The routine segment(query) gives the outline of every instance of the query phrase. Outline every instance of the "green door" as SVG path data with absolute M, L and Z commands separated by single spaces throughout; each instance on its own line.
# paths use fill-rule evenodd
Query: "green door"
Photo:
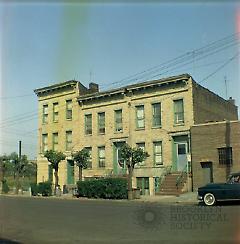
M 124 142 L 117 142 L 113 143 L 113 171 L 115 175 L 119 175 L 126 174 L 127 170 L 126 172 L 126 168 L 124 165 L 123 169 L 119 164 L 119 162 L 122 162 L 120 155 L 120 150 L 124 143 L 125 145 L 125 142 Z
M 67 160 L 67 184 L 74 184 L 74 162 L 71 160 Z
M 138 177 L 136 178 L 137 180 L 137 188 L 141 189 L 140 190 L 140 194 L 143 195 L 149 195 L 149 177 Z

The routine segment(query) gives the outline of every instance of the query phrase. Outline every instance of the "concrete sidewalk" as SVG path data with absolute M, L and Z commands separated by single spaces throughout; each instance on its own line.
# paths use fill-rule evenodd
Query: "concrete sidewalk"
M 191 203 L 196 204 L 198 203 L 197 196 L 197 192 L 187 192 L 189 193 L 184 193 L 178 196 L 167 195 L 159 196 L 141 196 L 141 198 L 139 199 L 135 199 L 134 201 L 150 202 L 169 203 Z

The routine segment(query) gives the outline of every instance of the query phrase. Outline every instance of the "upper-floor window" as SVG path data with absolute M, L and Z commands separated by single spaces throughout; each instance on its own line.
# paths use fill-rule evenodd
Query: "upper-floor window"
M 66 119 L 71 120 L 72 118 L 72 100 L 67 100 L 66 103 Z
M 161 165 L 163 164 L 162 153 L 162 142 L 160 141 L 158 142 L 154 142 L 153 144 L 153 148 L 154 164 L 157 165 Z
M 143 141 L 142 143 L 138 143 L 136 144 L 139 149 L 140 147 L 143 151 L 144 153 L 145 151 L 145 144 Z M 137 165 L 144 165 L 145 164 L 145 160 L 140 163 Z
M 52 136 L 52 147 L 54 151 L 58 151 L 58 133 L 53 133 Z
M 85 147 L 85 150 L 87 150 L 89 154 L 88 164 L 87 168 L 92 168 L 92 147 Z
M 85 134 L 87 135 L 91 135 L 92 133 L 92 114 L 86 114 L 85 117 Z
M 155 103 L 153 104 L 152 105 L 152 126 L 155 127 L 160 127 L 161 125 L 161 103 Z
M 231 165 L 232 163 L 232 147 L 226 147 L 222 148 L 218 148 L 219 162 L 219 164 L 224 165 Z
M 136 124 L 137 128 L 143 128 L 145 127 L 145 123 L 144 119 L 145 121 L 144 114 L 144 105 L 138 105 L 140 106 L 136 106 Z
M 44 124 L 48 122 L 48 105 L 43 105 L 42 121 L 43 125 Z
M 174 123 L 177 124 L 183 124 L 184 122 L 184 110 L 183 99 L 177 99 L 179 100 L 174 100 Z
M 48 134 L 42 134 L 42 151 L 41 149 L 42 153 L 45 153 L 48 149 Z
M 58 103 L 53 103 L 53 122 L 58 122 L 59 116 L 59 108 Z
M 71 151 L 72 149 L 72 131 L 66 131 L 66 151 Z
M 115 110 L 115 131 L 119 131 L 117 132 L 123 131 L 122 116 L 122 109 L 118 109 L 120 110 Z
M 102 147 L 98 147 L 98 163 L 99 167 L 105 167 L 105 147 L 104 146 Z
M 105 132 L 105 113 L 103 112 L 99 113 L 98 114 L 98 133 L 100 134 L 104 134 Z

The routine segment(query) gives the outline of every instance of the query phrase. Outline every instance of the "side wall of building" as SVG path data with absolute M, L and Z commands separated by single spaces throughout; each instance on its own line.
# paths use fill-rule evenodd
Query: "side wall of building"
M 237 120 L 238 118 L 238 114 L 237 107 L 233 103 L 222 98 L 205 88 L 199 85 L 195 82 L 193 80 L 193 94 L 194 124 L 199 124 L 203 123 L 227 120 Z
M 240 171 L 240 124 L 239 120 L 234 122 L 226 122 L 212 123 L 194 126 L 191 129 L 192 158 L 193 182 L 193 189 L 196 190 L 200 186 L 204 185 L 204 172 L 203 168 L 205 163 L 212 163 L 213 181 L 216 182 L 225 182 L 228 175 L 232 172 L 236 172 Z M 231 166 L 223 165 L 219 164 L 218 148 L 223 148 L 226 147 L 232 147 L 232 158 L 233 162 Z

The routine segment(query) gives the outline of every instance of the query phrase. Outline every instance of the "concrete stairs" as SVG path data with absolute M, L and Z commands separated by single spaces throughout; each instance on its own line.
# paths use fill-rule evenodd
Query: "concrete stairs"
M 181 181 L 176 187 L 176 183 L 178 178 L 182 173 L 183 172 L 173 172 L 165 176 L 165 178 L 160 188 L 159 192 L 156 192 L 155 195 L 175 195 L 177 196 L 185 192 L 186 192 L 186 187 L 187 179 L 187 175 L 185 172 L 182 176 Z

